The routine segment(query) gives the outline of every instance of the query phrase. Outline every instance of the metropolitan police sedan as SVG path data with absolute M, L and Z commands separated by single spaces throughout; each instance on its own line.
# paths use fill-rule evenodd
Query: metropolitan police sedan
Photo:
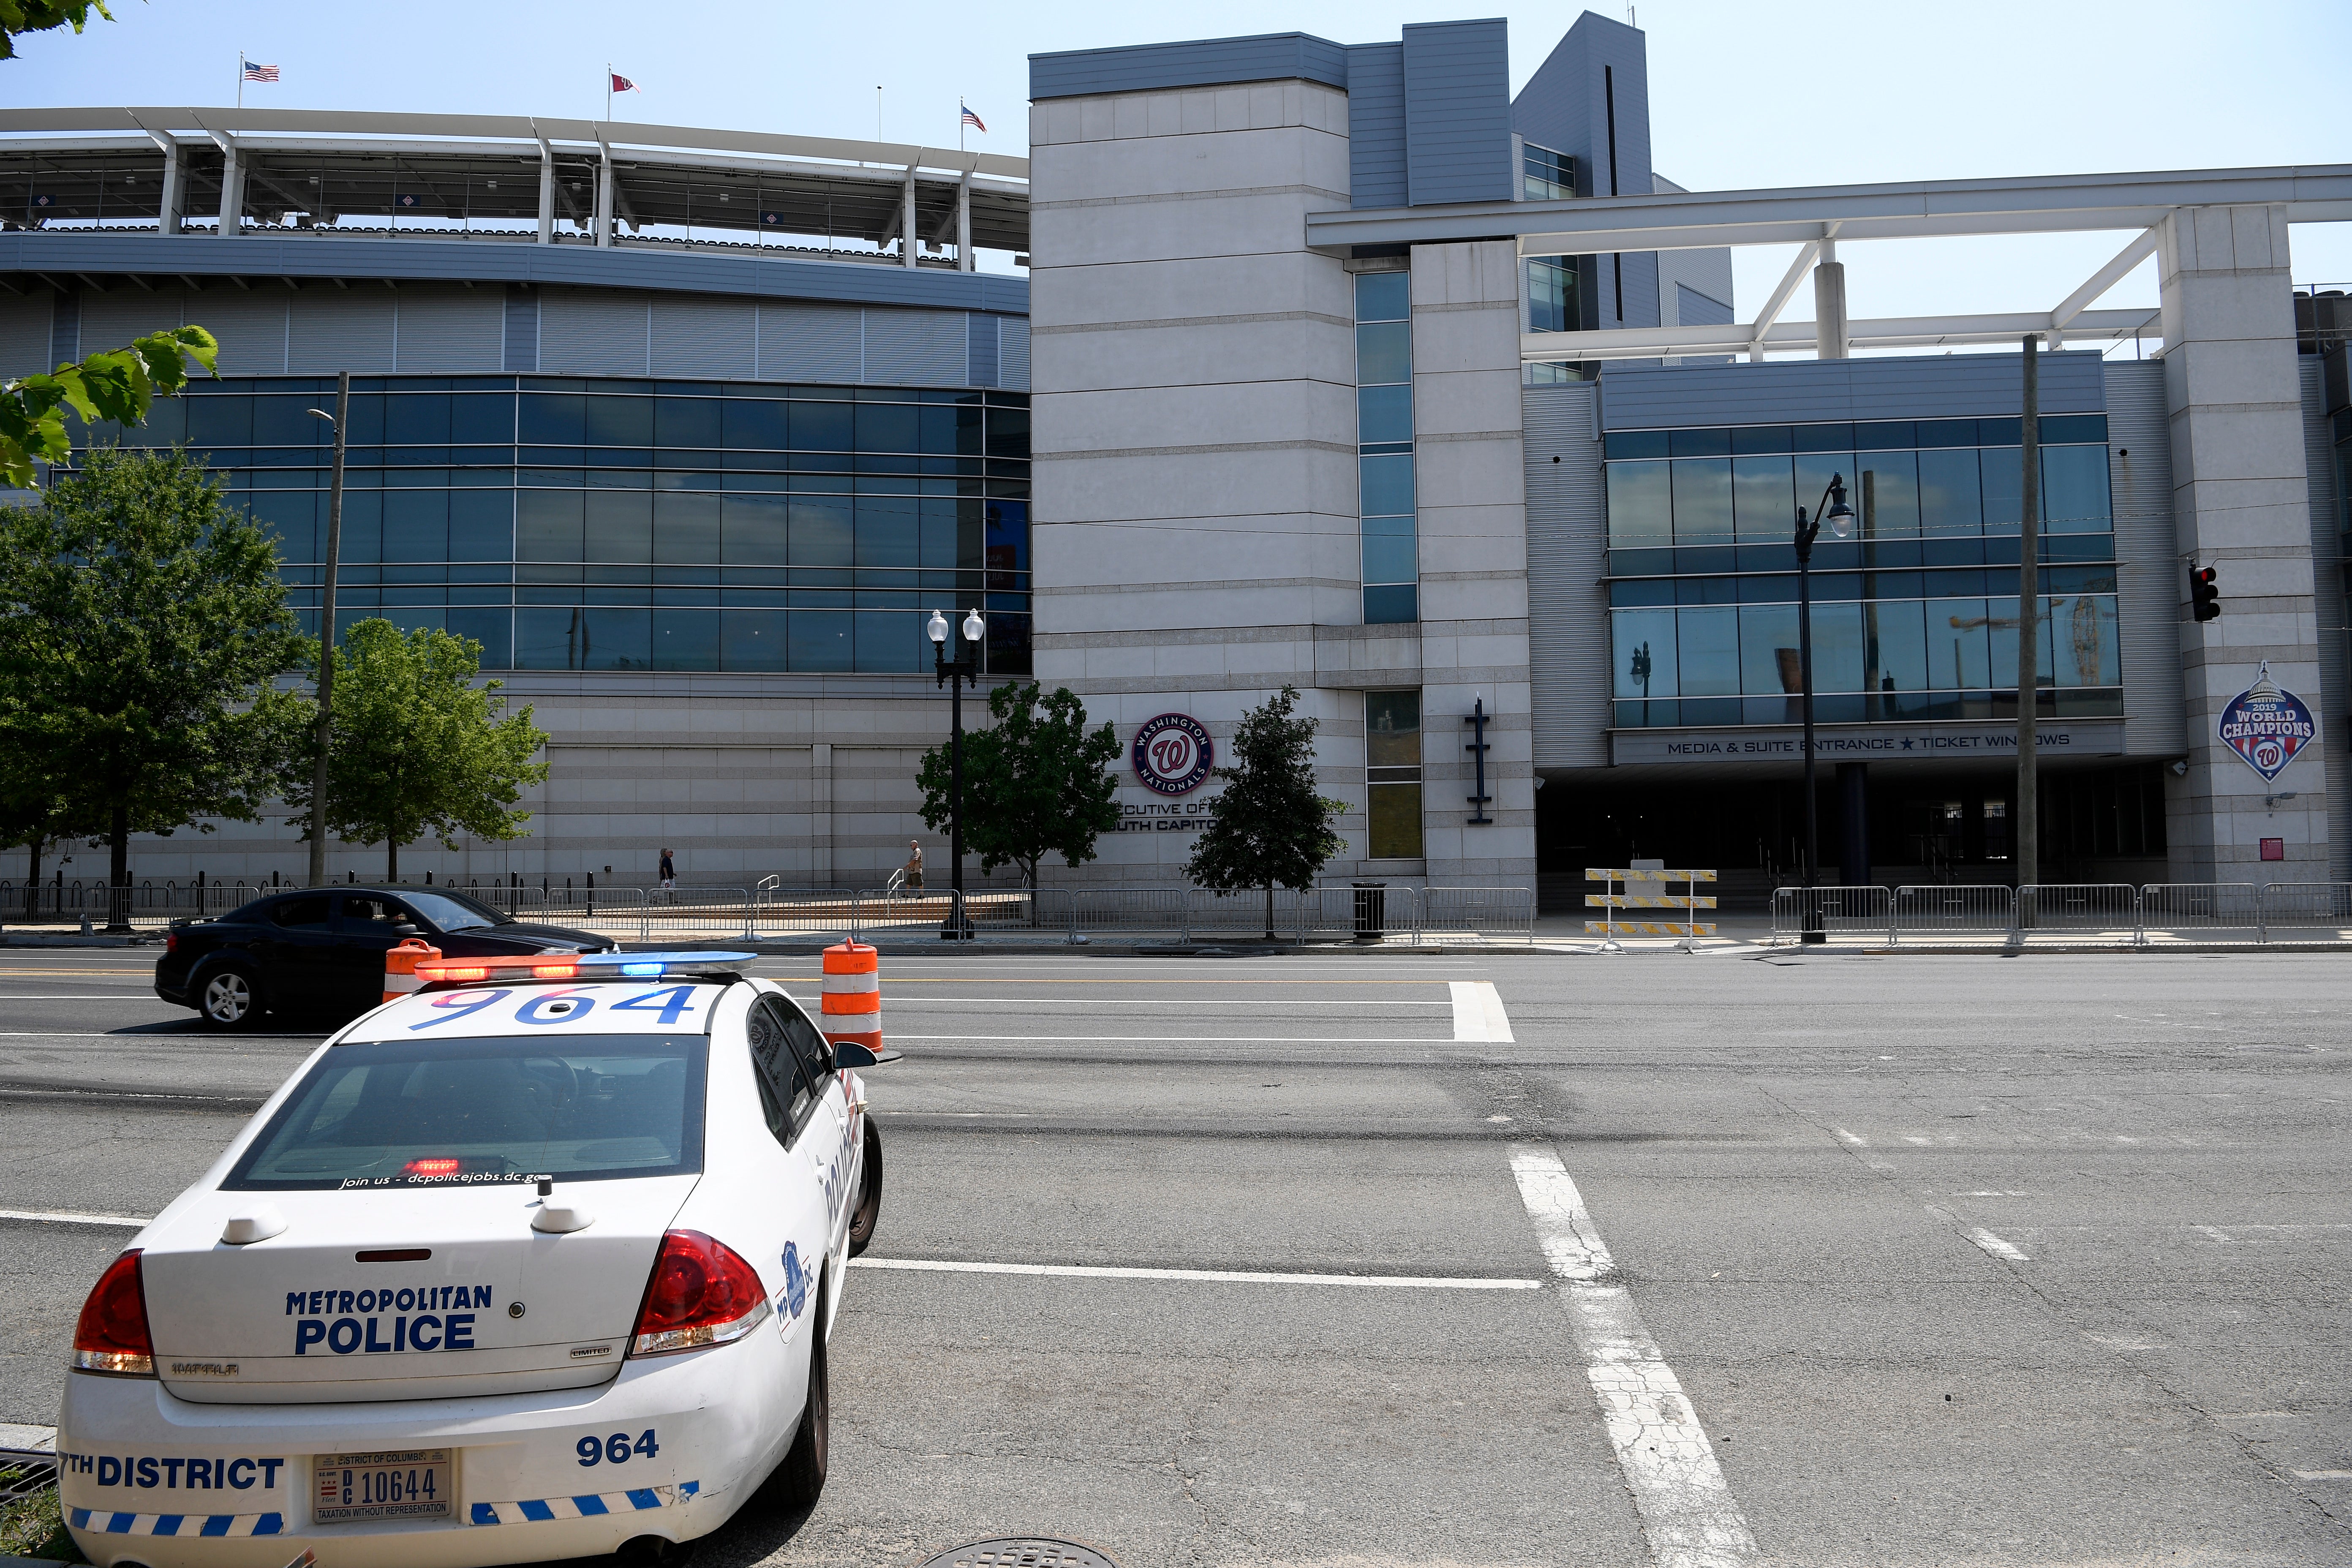
M 439 961 L 419 966 L 425 987 L 344 1027 L 278 1090 L 206 1174 L 173 1202 L 106 1270 L 81 1310 L 57 1438 L 62 1502 L 74 1540 L 95 1564 L 281 1567 L 308 1549 L 333 1568 L 507 1563 L 615 1552 L 658 1561 L 720 1525 L 758 1493 L 788 1509 L 811 1503 L 825 1480 L 829 1405 L 826 1346 L 850 1256 L 865 1249 L 879 1215 L 881 1149 L 855 1067 L 874 1059 L 855 1044 L 835 1048 L 780 987 L 739 973 L 749 955 L 611 953 Z

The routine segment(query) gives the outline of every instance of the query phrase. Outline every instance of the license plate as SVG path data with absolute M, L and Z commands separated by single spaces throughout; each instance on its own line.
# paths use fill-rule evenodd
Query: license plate
M 319 1523 L 455 1517 L 451 1449 L 432 1449 L 313 1456 L 312 1521 Z

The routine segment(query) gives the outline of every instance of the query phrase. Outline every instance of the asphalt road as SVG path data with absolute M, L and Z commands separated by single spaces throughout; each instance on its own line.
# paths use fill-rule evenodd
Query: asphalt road
M 885 961 L 887 1017 L 908 1058 L 868 1074 L 889 1164 L 875 1266 L 852 1272 L 835 1346 L 833 1480 L 805 1521 L 754 1507 L 706 1545 L 700 1563 L 899 1564 L 979 1537 L 1034 1532 L 1094 1542 L 1131 1568 L 1162 1564 L 2330 1564 L 2352 1561 L 2352 1197 L 2347 1197 L 2346 958 L 2249 955 L 1135 959 L 1070 955 Z M 56 950 L 0 957 L 0 1210 L 151 1215 L 197 1173 L 315 1036 L 208 1037 L 151 996 L 138 954 Z M 0 1219 L 0 1421 L 53 1421 L 73 1314 L 123 1229 Z M 814 994 L 814 961 L 768 960 L 761 968 Z

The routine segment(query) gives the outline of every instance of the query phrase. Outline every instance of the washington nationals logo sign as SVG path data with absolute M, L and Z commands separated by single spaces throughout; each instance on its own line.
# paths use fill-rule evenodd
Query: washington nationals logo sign
M 2227 703 L 2217 722 L 2218 737 L 2268 782 L 2273 781 L 2305 747 L 2315 741 L 2318 727 L 2306 704 L 2292 693 L 2284 691 L 2272 680 L 2265 659 L 2254 684 Z
M 1187 714 L 1165 712 L 1144 722 L 1137 731 L 1131 749 L 1132 764 L 1139 781 L 1153 792 L 1165 796 L 1179 796 L 1199 786 L 1209 778 L 1214 761 L 1213 742 L 1204 726 Z

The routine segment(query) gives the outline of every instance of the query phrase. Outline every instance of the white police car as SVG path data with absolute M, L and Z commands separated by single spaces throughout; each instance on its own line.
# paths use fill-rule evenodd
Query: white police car
M 101 1278 L 81 1311 L 58 1434 L 61 1499 L 74 1540 L 96 1564 L 282 1566 L 309 1549 L 331 1568 L 506 1563 L 625 1551 L 655 1560 L 721 1525 L 773 1474 L 787 1506 L 813 1501 L 826 1477 L 828 1403 L 825 1345 L 850 1255 L 864 1248 L 878 1215 L 881 1163 L 851 1044 L 835 1050 L 781 988 L 731 971 L 750 955 L 603 953 L 421 963 L 425 988 L 346 1026 L 279 1089 L 208 1173 L 144 1228 Z

